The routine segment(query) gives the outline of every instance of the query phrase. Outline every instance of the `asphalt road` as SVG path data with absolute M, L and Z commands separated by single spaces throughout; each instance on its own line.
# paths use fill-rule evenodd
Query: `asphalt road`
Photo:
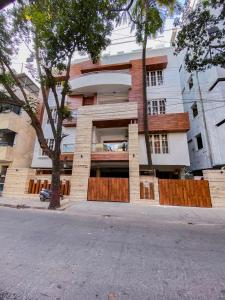
M 225 210 L 164 208 L 131 205 L 127 204 L 91 204 L 74 206 L 68 213 L 0 208 L 0 300 L 35 300 L 61 299 L 82 300 L 112 300 L 197 299 L 225 299 Z

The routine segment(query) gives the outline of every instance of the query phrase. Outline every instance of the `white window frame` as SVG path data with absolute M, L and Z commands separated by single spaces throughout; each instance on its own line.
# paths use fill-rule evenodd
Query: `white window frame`
M 147 71 L 147 86 L 159 86 L 164 85 L 164 74 L 163 70 L 155 70 L 153 71 Z
M 148 103 L 147 102 L 148 108 L 148 113 L 149 115 L 153 115 L 166 114 L 166 100 L 165 98 L 162 98 L 158 99 L 152 99 L 147 101 Z
M 169 149 L 168 134 L 152 134 L 150 135 L 149 136 L 150 146 L 150 150 L 152 154 L 167 154 L 169 153 Z

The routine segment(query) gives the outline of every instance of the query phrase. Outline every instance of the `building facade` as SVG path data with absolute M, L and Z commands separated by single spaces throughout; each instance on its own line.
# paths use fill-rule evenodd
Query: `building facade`
M 185 111 L 189 112 L 191 128 L 188 132 L 188 144 L 191 164 L 190 165 L 192 171 L 197 174 L 201 175 L 201 171 L 205 169 L 216 168 L 220 168 L 225 165 L 225 83 L 225 70 L 221 68 L 215 67 L 203 72 L 190 74 L 184 70 L 180 70 L 181 76 L 182 92 Z
M 225 165 L 225 81 L 225 72 L 224 68 L 218 67 L 212 67 L 204 71 L 189 73 L 185 70 L 184 61 L 185 50 L 180 56 L 181 62 L 179 69 L 182 89 L 182 94 L 185 111 L 189 113 L 190 119 L 190 131 L 188 131 L 188 143 L 190 159 L 190 167 L 194 174 L 198 175 L 202 175 L 202 170 L 214 168 L 220 168 Z M 200 4 L 201 0 L 191 0 L 186 3 L 183 19 L 183 22 L 186 23 L 188 14 Z M 218 26 L 223 26 L 223 24 L 218 24 Z M 217 13 L 215 10 L 213 13 Z
M 142 74 L 141 51 L 134 51 L 130 53 L 122 53 L 111 56 L 103 56 L 99 62 L 94 65 L 88 60 L 76 60 L 71 68 L 70 77 L 71 94 L 67 98 L 67 105 L 72 110 L 73 120 L 64 120 L 63 131 L 65 137 L 62 142 L 62 178 L 69 178 L 71 183 L 71 199 L 80 200 L 87 199 L 88 181 L 90 177 L 129 178 L 129 187 L 130 201 L 140 199 L 140 176 L 148 175 L 146 148 L 144 139 L 142 85 Z M 149 136 L 151 148 L 153 167 L 156 171 L 156 176 L 160 178 L 181 178 L 185 167 L 189 165 L 189 158 L 186 133 L 189 129 L 189 122 L 188 113 L 184 113 L 179 75 L 179 64 L 171 48 L 147 50 L 147 85 Z M 49 177 L 51 173 L 51 161 L 41 149 L 36 139 L 31 167 L 39 178 Z M 54 148 L 54 141 L 46 112 L 44 112 L 43 119 L 44 132 L 50 146 Z M 56 119 L 54 98 L 50 91 L 49 99 L 53 117 Z M 63 82 L 59 82 L 57 87 L 59 94 Z
M 14 175 L 10 176 L 10 174 L 16 172 L 15 170 L 30 168 L 31 163 L 33 155 L 33 151 L 35 139 L 35 133 L 33 129 L 30 124 L 29 117 L 21 107 L 15 105 L 5 104 L 0 104 L 0 194 L 7 192 L 7 194 L 16 193 L 17 188 L 17 177 Z M 38 96 L 39 91 L 38 87 L 25 73 L 18 75 L 19 80 L 26 90 L 33 95 Z M 18 92 L 18 98 L 20 95 Z

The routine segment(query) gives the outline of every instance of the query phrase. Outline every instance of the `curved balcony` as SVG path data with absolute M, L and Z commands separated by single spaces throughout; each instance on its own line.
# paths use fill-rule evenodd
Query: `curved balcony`
M 70 82 L 71 89 L 73 94 L 95 93 L 110 92 L 124 92 L 128 90 L 131 86 L 131 76 L 130 74 L 115 72 L 101 72 L 99 73 L 89 73 L 78 78 L 72 79 Z

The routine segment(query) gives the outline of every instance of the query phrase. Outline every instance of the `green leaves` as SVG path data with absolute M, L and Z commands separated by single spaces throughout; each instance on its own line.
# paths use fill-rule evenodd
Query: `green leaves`
M 136 32 L 136 39 L 139 44 L 143 43 L 145 39 L 145 35 L 149 36 L 148 37 L 156 35 L 158 31 L 162 30 L 166 18 L 169 14 L 171 15 L 178 3 L 174 0 L 137 0 L 130 13 L 131 17 L 131 20 L 135 26 Z
M 217 0 L 207 0 L 196 7 L 196 9 L 189 14 L 187 20 L 178 34 L 175 45 L 175 54 L 179 54 L 181 51 L 186 50 L 185 59 L 185 64 L 186 68 L 189 72 L 196 71 L 201 71 L 214 66 L 225 67 L 225 38 L 224 40 L 225 32 L 225 5 L 223 1 Z

